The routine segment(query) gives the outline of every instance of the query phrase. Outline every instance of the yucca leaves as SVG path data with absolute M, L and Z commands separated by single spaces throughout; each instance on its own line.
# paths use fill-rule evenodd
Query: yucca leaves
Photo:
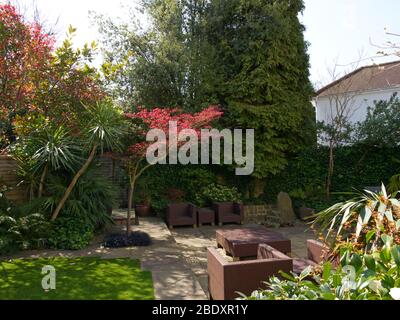
M 377 243 L 380 239 L 380 235 L 385 233 L 384 227 L 385 221 L 391 223 L 395 223 L 397 232 L 400 227 L 400 219 L 394 215 L 395 210 L 400 210 L 400 201 L 392 196 L 394 195 L 389 195 L 383 183 L 379 194 L 366 190 L 356 198 L 343 203 L 339 203 L 316 215 L 313 223 L 313 227 L 324 231 L 326 239 L 334 239 L 344 236 L 345 231 L 349 234 L 354 236 L 354 242 L 358 242 L 361 236 L 365 236 L 365 240 L 367 244 L 374 240 L 373 250 Z
M 81 128 L 85 140 L 85 144 L 90 148 L 97 144 L 102 150 L 106 148 L 115 150 L 119 150 L 122 146 L 121 139 L 126 131 L 126 127 L 121 113 L 118 109 L 114 107 L 112 102 L 107 100 L 92 106 L 85 106 L 85 114 L 81 125 L 84 126 Z
M 357 223 L 356 232 L 356 237 L 358 238 L 360 235 L 364 226 L 368 224 L 372 216 L 372 210 L 370 206 L 370 205 L 367 204 L 361 208 Z
M 78 145 L 76 139 L 72 137 L 68 131 L 63 127 L 62 126 L 55 128 L 46 128 L 41 134 L 36 137 L 34 135 L 31 139 L 31 143 L 36 146 L 37 150 L 31 158 L 36 162 L 35 169 L 40 170 L 47 164 L 49 164 L 53 170 L 58 170 L 62 168 L 73 171 L 78 163 L 82 161 L 81 154 L 81 149 Z

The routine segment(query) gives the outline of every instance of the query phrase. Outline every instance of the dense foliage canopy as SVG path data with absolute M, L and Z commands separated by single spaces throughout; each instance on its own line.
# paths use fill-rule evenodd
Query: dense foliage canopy
M 15 126 L 19 123 L 21 128 L 32 128 L 33 121 L 40 127 L 40 122 L 47 118 L 57 125 L 65 124 L 70 128 L 75 126 L 82 108 L 82 104 L 91 104 L 103 98 L 104 94 L 101 88 L 96 70 L 90 66 L 95 48 L 95 43 L 76 50 L 72 47 L 72 39 L 76 30 L 70 26 L 67 37 L 60 47 L 54 48 L 55 38 L 44 31 L 40 24 L 28 22 L 12 5 L 0 5 L 0 139 L 1 147 L 5 147 L 22 133 L 15 132 Z M 27 129 L 23 134 L 28 134 Z
M 118 24 L 103 17 L 98 18 L 106 49 L 105 54 L 107 62 L 104 66 L 106 77 L 110 82 L 113 93 L 129 106 L 133 102 L 150 107 L 179 106 L 191 110 L 213 103 L 219 104 L 225 108 L 225 118 L 219 125 L 230 128 L 256 129 L 256 166 L 254 176 L 261 179 L 272 173 L 277 173 L 287 165 L 287 155 L 295 153 L 303 146 L 311 143 L 314 138 L 314 116 L 310 100 L 312 89 L 309 80 L 307 46 L 303 36 L 304 29 L 297 16 L 303 9 L 303 1 L 218 0 L 212 1 L 186 0 L 182 1 L 146 0 L 143 6 L 151 19 L 152 25 L 149 30 L 140 29 L 138 24 Z

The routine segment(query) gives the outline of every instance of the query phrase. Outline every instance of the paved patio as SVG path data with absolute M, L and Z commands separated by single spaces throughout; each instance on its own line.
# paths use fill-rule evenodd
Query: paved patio
M 117 249 L 107 249 L 100 246 L 104 236 L 97 237 L 91 246 L 85 250 L 75 251 L 29 251 L 20 253 L 11 257 L 3 257 L 3 259 L 20 258 L 31 258 L 60 256 L 67 257 L 92 256 L 99 256 L 105 259 L 128 257 L 141 260 L 143 269 L 152 271 L 156 300 L 208 300 L 207 259 L 207 247 L 216 247 L 215 232 L 219 227 L 204 226 L 198 229 L 188 228 L 177 228 L 171 232 L 159 218 L 141 218 L 141 225 L 133 228 L 150 234 L 153 241 L 151 246 L 143 248 L 138 247 Z M 294 227 L 276 229 L 281 233 L 292 240 L 292 253 L 294 257 L 306 257 L 306 240 L 313 237 L 312 232 L 308 231 L 305 224 L 299 223 Z M 125 229 L 120 226 L 115 226 L 110 232 Z M 237 225 L 229 225 L 222 228 L 237 228 Z
M 215 231 L 222 228 L 220 227 L 203 226 L 203 227 L 196 229 L 187 228 L 177 229 L 176 228 L 171 232 L 187 264 L 191 267 L 198 281 L 205 292 L 208 292 L 207 256 L 207 247 L 216 247 Z M 274 229 L 288 238 L 292 241 L 292 257 L 307 257 L 307 248 L 306 243 L 308 239 L 314 238 L 314 234 L 309 230 L 307 225 L 299 222 L 293 227 Z M 221 227 L 224 229 L 238 228 L 238 225 L 228 225 Z

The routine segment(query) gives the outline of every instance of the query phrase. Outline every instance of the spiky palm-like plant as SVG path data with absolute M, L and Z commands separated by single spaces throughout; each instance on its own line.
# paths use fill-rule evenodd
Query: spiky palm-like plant
M 34 190 L 38 189 L 38 198 L 42 197 L 45 185 L 46 178 L 49 172 L 53 170 L 66 169 L 72 171 L 81 162 L 81 149 L 78 145 L 77 139 L 71 136 L 70 132 L 63 126 L 56 127 L 48 123 L 44 122 L 42 127 L 36 129 L 28 135 L 20 137 L 18 141 L 9 148 L 11 154 L 18 163 L 20 176 L 24 181 L 30 185 L 30 199 L 34 199 Z
M 51 220 L 55 221 L 66 203 L 78 181 L 87 170 L 94 159 L 99 149 L 104 150 L 105 148 L 113 150 L 117 149 L 122 146 L 120 140 L 124 133 L 124 122 L 121 114 L 111 101 L 105 100 L 93 106 L 85 106 L 85 111 L 82 115 L 79 125 L 80 137 L 82 138 L 84 145 L 84 149 L 87 150 L 88 154 L 80 169 L 75 174 L 69 185 L 66 189 L 63 196 L 52 214 Z
M 382 240 L 382 235 L 387 235 L 393 238 L 396 243 L 400 245 L 400 202 L 395 196 L 399 193 L 388 194 L 385 186 L 382 184 L 381 191 L 376 193 L 366 190 L 361 194 L 349 201 L 337 204 L 327 209 L 316 215 L 312 225 L 315 229 L 319 229 L 324 237 L 328 241 L 332 241 L 332 245 L 340 246 L 344 244 L 351 244 L 357 249 L 363 250 L 367 252 L 375 251 L 383 245 Z

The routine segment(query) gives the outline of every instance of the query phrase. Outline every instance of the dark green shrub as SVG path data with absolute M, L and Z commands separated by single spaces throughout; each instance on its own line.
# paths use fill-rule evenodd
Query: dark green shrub
M 387 183 L 392 176 L 397 173 L 398 165 L 392 159 L 399 154 L 399 148 L 376 148 L 368 149 L 358 145 L 337 148 L 335 152 L 335 170 L 332 179 L 332 195 L 328 202 L 325 196 L 325 186 L 328 164 L 328 148 L 320 146 L 315 148 L 305 149 L 295 158 L 291 159 L 286 169 L 277 175 L 269 177 L 266 182 L 265 195 L 266 202 L 274 203 L 280 191 L 288 192 L 291 196 L 296 207 L 304 206 L 313 208 L 319 211 L 326 209 L 335 203 L 343 201 L 347 199 L 342 193 L 353 192 L 356 190 L 362 190 L 370 186 L 379 186 L 382 182 Z
M 84 248 L 88 246 L 93 237 L 94 231 L 93 227 L 89 224 L 84 224 L 79 217 L 59 217 L 52 225 L 50 235 L 48 241 L 49 246 L 53 249 L 72 250 L 79 250 Z
M 96 169 L 96 166 L 92 166 L 78 181 L 70 196 L 61 212 L 61 217 L 75 217 L 80 219 L 82 224 L 90 225 L 93 229 L 97 230 L 102 228 L 108 224 L 113 223 L 109 211 L 115 204 L 116 200 L 116 192 L 114 187 L 108 179 L 100 175 Z M 48 217 L 59 202 L 65 191 L 69 183 L 70 176 L 63 172 L 57 172 L 49 175 L 46 187 L 46 193 L 44 197 L 30 202 L 20 208 L 26 212 L 44 212 Z
M 165 217 L 165 213 L 168 205 L 168 200 L 161 198 L 157 199 L 153 199 L 151 205 L 153 210 L 159 217 L 163 218 Z
M 5 197 L 5 193 L 8 189 L 4 186 L 0 190 L 0 254 L 5 254 L 17 250 L 42 248 L 44 246 L 47 236 L 49 228 L 49 224 L 46 218 L 42 215 L 37 213 L 25 214 L 16 207 Z
M 216 202 L 240 202 L 242 197 L 241 195 L 235 187 L 229 187 L 215 184 L 211 184 L 203 189 L 199 194 L 198 192 L 195 203 L 199 206 L 209 206 Z
M 135 197 L 135 201 L 142 201 L 144 197 L 149 200 L 150 204 L 153 209 L 159 216 L 164 217 L 165 211 L 169 203 L 177 201 L 188 202 L 195 202 L 198 195 L 204 187 L 209 185 L 211 182 L 216 180 L 215 174 L 211 171 L 209 167 L 199 166 L 162 165 L 151 167 L 139 180 Z M 179 192 L 179 201 L 175 198 Z M 176 193 L 170 192 L 176 190 Z
M 40 214 L 33 214 L 25 216 L 18 216 L 13 214 L 13 212 L 5 213 L 0 213 L 0 254 L 4 254 L 19 250 L 37 249 L 45 247 L 46 238 L 48 233 L 48 226 L 49 224 L 45 217 Z
M 13 204 L 8 199 L 5 194 L 6 192 L 10 190 L 10 188 L 5 185 L 1 185 L 0 183 L 0 212 L 5 212 L 11 210 L 9 209 L 13 207 Z
M 197 194 L 201 192 L 203 188 L 209 185 L 214 181 L 216 181 L 216 177 L 214 173 L 209 168 L 205 167 L 194 166 L 192 167 L 184 167 L 180 170 L 179 174 L 179 178 L 180 184 L 176 187 L 178 187 L 186 192 L 186 200 L 189 202 L 195 202 Z

